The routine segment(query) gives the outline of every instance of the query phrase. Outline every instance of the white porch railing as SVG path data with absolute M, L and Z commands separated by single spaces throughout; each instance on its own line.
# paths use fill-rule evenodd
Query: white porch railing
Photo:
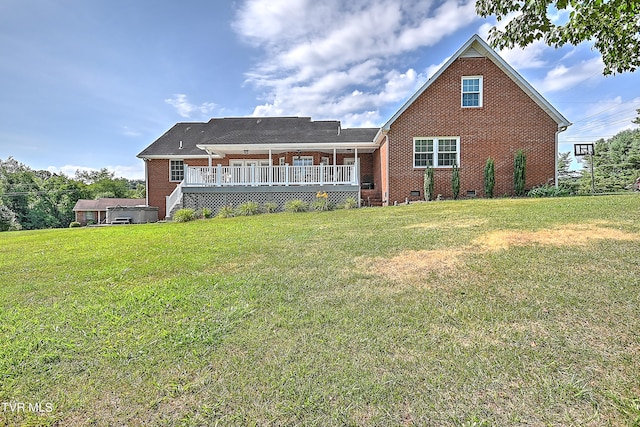
M 318 185 L 359 185 L 359 177 L 357 165 L 322 165 L 309 166 L 292 166 L 288 165 L 268 166 L 223 166 L 203 167 L 185 166 L 185 178 L 183 182 L 184 186 L 285 186 Z
M 166 205 L 165 216 L 170 216 L 171 212 L 176 205 L 182 201 L 182 187 L 184 184 L 184 180 L 178 184 L 172 193 L 168 196 L 166 196 Z

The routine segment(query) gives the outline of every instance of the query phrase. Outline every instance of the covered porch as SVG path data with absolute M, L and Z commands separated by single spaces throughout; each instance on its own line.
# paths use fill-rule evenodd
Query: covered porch
M 360 185 L 359 161 L 351 165 L 329 165 L 291 166 L 287 164 L 274 166 L 252 164 L 248 166 L 184 166 L 184 179 L 166 199 L 166 212 L 169 217 L 179 207 L 187 207 L 195 209 L 206 207 L 216 212 L 222 206 L 237 205 L 247 201 L 253 201 L 261 203 L 274 202 L 282 208 L 287 199 L 295 198 L 311 202 L 317 192 L 326 192 L 333 203 L 342 203 L 348 196 L 360 201 Z
M 166 197 L 166 212 L 169 217 L 177 208 L 184 207 L 198 208 L 207 207 L 216 212 L 221 203 L 234 206 L 245 201 L 276 202 L 280 207 L 285 197 L 311 201 L 318 192 L 325 192 L 338 203 L 342 203 L 345 197 L 354 197 L 359 203 L 361 186 L 370 189 L 373 185 L 373 153 L 377 147 L 372 142 L 328 143 L 312 143 L 284 144 L 198 144 L 197 147 L 207 153 L 207 163 L 188 164 L 185 160 L 183 178 L 171 195 Z

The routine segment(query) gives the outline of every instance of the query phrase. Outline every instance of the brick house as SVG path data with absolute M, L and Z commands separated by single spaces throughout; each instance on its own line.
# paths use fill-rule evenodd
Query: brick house
M 206 123 L 178 123 L 137 156 L 145 160 L 148 205 L 159 206 L 161 219 L 180 206 L 196 208 L 205 206 L 215 210 L 224 205 L 236 205 L 248 200 L 260 202 L 272 201 L 282 206 L 287 199 L 296 198 L 312 201 L 318 191 L 326 192 L 332 201 L 339 202 L 349 196 L 368 204 L 390 204 L 423 198 L 423 176 L 426 165 L 434 167 L 435 192 L 451 198 L 451 170 L 455 162 L 460 168 L 461 196 L 483 196 L 483 169 L 488 157 L 495 161 L 495 195 L 513 194 L 513 166 L 515 153 L 521 149 L 527 154 L 526 188 L 557 182 L 556 170 L 558 135 L 571 124 L 525 80 L 478 36 L 474 35 L 380 128 L 342 129 L 339 121 L 318 121 L 297 117 L 233 118 L 213 119 Z

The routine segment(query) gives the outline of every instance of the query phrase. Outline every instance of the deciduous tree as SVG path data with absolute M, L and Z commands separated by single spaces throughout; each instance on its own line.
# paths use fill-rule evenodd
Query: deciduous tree
M 496 48 L 524 47 L 537 40 L 542 40 L 549 46 L 560 47 L 566 44 L 577 45 L 586 41 L 594 41 L 594 46 L 601 54 L 605 67 L 602 73 L 607 74 L 635 71 L 640 64 L 640 1 L 635 0 L 481 0 L 476 0 L 476 11 L 481 17 L 495 16 L 500 21 L 509 20 L 502 31 L 496 27 L 492 28 L 489 35 L 489 41 Z M 559 14 L 567 19 L 557 19 Z

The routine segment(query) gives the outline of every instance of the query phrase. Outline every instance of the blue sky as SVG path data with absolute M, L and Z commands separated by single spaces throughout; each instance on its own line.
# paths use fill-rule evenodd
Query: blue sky
M 108 168 L 121 177 L 144 179 L 144 163 L 135 156 L 178 121 L 206 121 L 212 117 L 283 115 L 342 120 L 344 127 L 382 125 L 468 38 L 477 33 L 485 38 L 494 22 L 475 15 L 474 1 L 376 0 L 261 0 L 214 1 L 196 0 L 143 2 L 128 0 L 1 0 L 0 13 L 0 159 L 11 156 L 33 168 L 74 175 L 76 170 Z M 601 57 L 589 44 L 554 49 L 537 43 L 527 48 L 498 52 L 574 125 L 560 135 L 560 151 L 572 150 L 573 143 L 592 141 L 631 127 L 640 103 L 639 72 L 603 77 Z

